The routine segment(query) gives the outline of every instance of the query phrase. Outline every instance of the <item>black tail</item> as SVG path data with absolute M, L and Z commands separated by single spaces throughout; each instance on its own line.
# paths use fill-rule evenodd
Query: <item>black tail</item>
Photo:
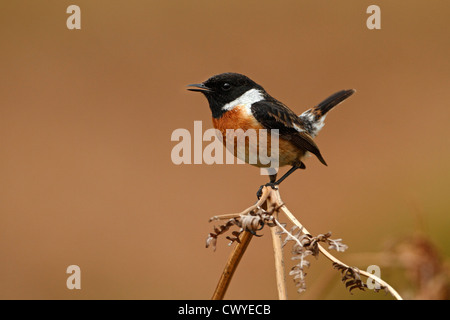
M 323 101 L 313 108 L 313 110 L 317 110 L 319 112 L 312 112 L 318 115 L 322 116 L 324 115 L 334 107 L 349 97 L 354 93 L 357 92 L 353 89 L 349 89 L 351 90 L 343 90 L 335 93 Z
M 334 107 L 349 97 L 356 92 L 353 88 L 349 90 L 343 90 L 335 93 L 320 103 L 316 106 L 306 111 L 299 116 L 300 121 L 307 132 L 311 137 L 315 137 L 317 135 L 324 125 L 324 121 L 326 113 Z

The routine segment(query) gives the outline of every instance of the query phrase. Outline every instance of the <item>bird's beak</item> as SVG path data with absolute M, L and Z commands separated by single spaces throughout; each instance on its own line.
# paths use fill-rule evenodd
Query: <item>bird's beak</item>
M 200 84 L 190 84 L 186 86 L 190 87 L 194 87 L 196 89 L 190 88 L 189 88 L 186 90 L 197 92 L 208 92 L 212 91 L 211 89 L 207 87 L 202 83 Z

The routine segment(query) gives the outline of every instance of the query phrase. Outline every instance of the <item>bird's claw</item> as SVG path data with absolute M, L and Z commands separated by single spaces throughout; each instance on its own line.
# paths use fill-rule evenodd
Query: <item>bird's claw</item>
M 256 194 L 258 199 L 260 199 L 262 195 L 262 189 L 265 187 L 269 187 L 269 185 L 272 189 L 277 190 L 278 190 L 278 184 L 270 182 L 268 183 L 264 184 L 266 185 L 261 185 Z
M 260 237 L 263 235 L 259 235 L 255 232 L 257 231 L 249 230 L 247 231 L 250 232 L 253 236 Z

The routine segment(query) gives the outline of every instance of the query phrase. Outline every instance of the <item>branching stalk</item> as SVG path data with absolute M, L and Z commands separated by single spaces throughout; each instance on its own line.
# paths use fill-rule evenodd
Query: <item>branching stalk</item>
M 254 204 L 240 213 L 217 216 L 212 217 L 209 221 L 228 220 L 225 224 L 214 228 L 214 232 L 209 234 L 206 245 L 215 248 L 218 236 L 228 231 L 231 226 L 238 226 L 241 230 L 232 232 L 233 237 L 227 236 L 231 243 L 237 242 L 227 262 L 212 298 L 213 300 L 223 299 L 235 271 L 253 236 L 266 225 L 270 226 L 274 253 L 278 296 L 281 301 L 287 299 L 284 261 L 282 248 L 287 241 L 294 241 L 294 258 L 300 261 L 289 273 L 293 275 L 300 292 L 306 289 L 305 275 L 304 268 L 309 267 L 309 262 L 305 258 L 309 255 L 317 256 L 319 252 L 332 262 L 334 267 L 341 271 L 343 280 L 350 291 L 356 288 L 363 290 L 368 286 L 363 284 L 359 276 L 362 275 L 373 280 L 398 300 L 403 300 L 397 291 L 386 282 L 373 274 L 347 265 L 335 257 L 322 246 L 320 242 L 327 243 L 330 249 L 334 249 L 338 251 L 343 251 L 348 247 L 338 239 L 330 239 L 331 233 L 323 234 L 313 237 L 307 230 L 288 209 L 281 200 L 279 191 L 268 187 L 263 187 L 261 198 Z M 294 226 L 300 230 L 295 235 L 286 229 L 284 225 L 278 221 L 278 214 L 281 210 Z M 282 244 L 281 234 L 287 235 Z

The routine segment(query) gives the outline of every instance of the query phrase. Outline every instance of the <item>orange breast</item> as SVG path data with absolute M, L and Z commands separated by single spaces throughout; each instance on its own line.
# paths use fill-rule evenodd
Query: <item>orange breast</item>
M 258 167 L 265 167 L 269 166 L 260 162 L 259 155 L 278 156 L 279 166 L 291 165 L 301 159 L 304 155 L 302 151 L 297 148 L 290 142 L 280 138 L 278 142 L 279 145 L 278 150 L 272 150 L 271 134 L 267 133 L 267 143 L 259 143 L 259 130 L 264 128 L 253 116 L 247 113 L 244 106 L 237 106 L 223 114 L 221 118 L 213 118 L 213 124 L 215 128 L 219 130 L 222 134 L 224 144 L 227 149 L 234 154 L 234 156 L 248 163 Z M 241 129 L 248 135 L 244 138 L 245 142 L 245 148 L 238 149 L 239 134 L 235 132 L 227 133 L 227 129 L 237 130 Z M 253 129 L 256 137 L 253 140 L 250 135 L 248 129 Z
M 249 115 L 245 109 L 245 106 L 237 106 L 230 110 L 225 113 L 219 119 L 213 118 L 213 124 L 215 128 L 219 130 L 225 135 L 227 129 L 232 129 L 234 130 L 241 129 L 245 131 L 249 129 L 261 129 L 263 128 L 256 120 L 252 115 Z

